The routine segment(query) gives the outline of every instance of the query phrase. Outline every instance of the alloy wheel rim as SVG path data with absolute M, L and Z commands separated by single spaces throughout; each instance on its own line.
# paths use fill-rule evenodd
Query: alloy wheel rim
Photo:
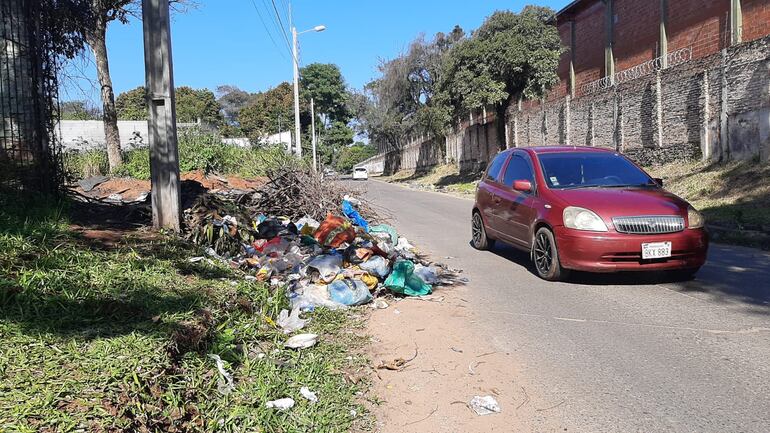
M 535 244 L 535 249 L 534 253 L 536 266 L 540 274 L 544 275 L 549 273 L 553 264 L 553 255 L 550 241 L 546 234 L 542 232 L 538 234 Z
M 483 229 L 481 219 L 478 214 L 474 214 L 472 221 L 472 236 L 475 247 L 476 246 L 480 245 L 481 242 Z

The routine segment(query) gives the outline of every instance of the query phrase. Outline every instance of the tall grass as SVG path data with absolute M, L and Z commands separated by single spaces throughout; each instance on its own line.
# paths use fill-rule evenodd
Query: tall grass
M 180 131 L 179 139 L 180 172 L 187 172 L 199 170 L 229 175 L 237 175 L 245 177 L 263 176 L 269 167 L 276 162 L 288 157 L 281 146 L 275 146 L 251 148 L 243 148 L 223 143 L 219 135 L 194 129 Z M 72 177 L 83 178 L 95 175 L 108 174 L 109 168 L 105 150 L 90 150 L 82 152 L 68 152 L 64 158 L 65 171 Z M 117 176 L 150 179 L 149 148 L 143 147 L 123 152 L 123 165 L 113 174 Z

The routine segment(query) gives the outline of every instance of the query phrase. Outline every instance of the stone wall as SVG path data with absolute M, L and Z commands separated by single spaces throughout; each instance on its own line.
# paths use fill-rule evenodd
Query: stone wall
M 535 102 L 509 107 L 508 114 L 509 127 L 515 131 L 513 146 L 564 144 L 606 147 L 622 151 L 643 164 L 661 163 L 680 159 L 739 160 L 757 158 L 770 161 L 770 38 L 766 38 L 725 49 L 718 54 L 684 63 L 592 94 L 573 99 L 568 96 L 551 101 Z

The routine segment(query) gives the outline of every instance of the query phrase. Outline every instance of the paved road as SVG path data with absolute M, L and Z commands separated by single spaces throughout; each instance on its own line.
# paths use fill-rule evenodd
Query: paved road
M 514 354 L 522 380 L 558 407 L 544 414 L 571 432 L 749 432 L 770 433 L 770 255 L 752 249 L 712 245 L 709 261 L 693 282 L 674 283 L 636 276 L 579 275 L 570 283 L 547 283 L 534 276 L 525 254 L 501 245 L 493 252 L 478 252 L 469 247 L 471 201 L 437 193 L 417 191 L 372 180 L 362 185 L 368 198 L 391 212 L 400 232 L 442 261 L 465 270 L 474 294 L 470 304 L 479 320 L 472 323 L 499 348 Z

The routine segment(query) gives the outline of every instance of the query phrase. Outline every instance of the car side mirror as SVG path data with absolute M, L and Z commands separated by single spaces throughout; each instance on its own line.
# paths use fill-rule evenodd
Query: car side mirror
M 664 183 L 663 179 L 661 178 L 653 178 L 653 181 L 659 185 L 661 187 L 663 187 Z
M 524 192 L 531 192 L 532 190 L 532 185 L 530 181 L 528 180 L 515 180 L 513 183 L 513 189 L 517 191 Z

